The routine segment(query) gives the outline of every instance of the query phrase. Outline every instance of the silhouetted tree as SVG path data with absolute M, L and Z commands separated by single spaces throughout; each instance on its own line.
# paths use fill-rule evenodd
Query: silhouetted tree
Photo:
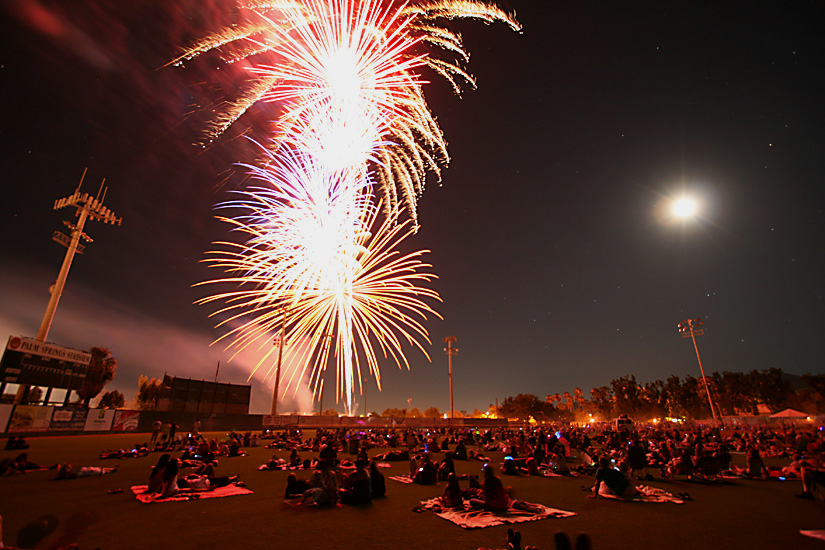
M 610 419 L 614 416 L 613 405 L 613 396 L 610 388 L 606 386 L 601 386 L 590 390 L 593 405 L 596 411 L 606 419 Z
M 504 399 L 496 412 L 497 416 L 504 418 L 515 418 L 525 421 L 532 417 L 537 417 L 541 418 L 541 413 L 548 416 L 554 412 L 552 406 L 547 401 L 543 401 L 533 394 L 519 394 L 514 397 L 511 396 Z
M 97 347 L 90 348 L 91 359 L 83 386 L 77 393 L 80 398 L 86 407 L 88 407 L 91 399 L 97 396 L 102 390 L 105 385 L 112 380 L 116 372 L 118 366 L 117 361 L 111 354 L 109 349 Z
M 150 379 L 144 375 L 140 375 L 139 380 L 139 388 L 135 398 L 135 408 L 139 410 L 156 410 L 161 393 L 162 381 L 154 378 Z
M 104 393 L 101 397 L 97 404 L 97 408 L 116 409 L 121 409 L 125 407 L 125 398 L 123 394 L 116 390 Z

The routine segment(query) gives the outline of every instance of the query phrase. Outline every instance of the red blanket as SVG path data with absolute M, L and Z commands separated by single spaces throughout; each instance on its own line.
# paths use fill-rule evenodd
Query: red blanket
M 198 499 L 216 498 L 249 494 L 253 494 L 252 490 L 232 484 L 207 491 L 180 493 L 172 497 L 162 498 L 157 498 L 153 495 L 146 494 L 147 485 L 132 486 L 131 489 L 139 501 L 146 504 L 150 504 L 154 502 L 163 502 L 182 501 Z

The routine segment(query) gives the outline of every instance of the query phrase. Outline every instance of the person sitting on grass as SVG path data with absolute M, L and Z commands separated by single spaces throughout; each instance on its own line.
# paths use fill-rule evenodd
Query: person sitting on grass
M 27 449 L 29 446 L 25 439 L 21 436 L 13 436 L 6 441 L 5 450 Z
M 730 471 L 737 475 L 753 478 L 762 478 L 768 476 L 768 472 L 758 450 L 754 447 L 750 447 L 747 452 L 747 466 L 744 468 L 740 468 L 735 465 L 731 465 Z
M 447 508 L 463 508 L 463 502 L 462 491 L 459 485 L 458 478 L 455 473 L 451 473 L 448 478 L 444 491 L 441 497 L 441 505 Z
M 285 491 L 285 498 L 290 499 L 288 498 L 301 497 L 310 488 L 308 480 L 299 480 L 294 472 L 288 475 Z
M 471 499 L 470 504 L 473 508 L 494 511 L 503 511 L 508 509 L 510 504 L 510 498 L 500 479 L 496 476 L 492 466 L 488 465 L 484 466 L 483 470 L 484 474 L 484 479 L 482 486 L 483 499 Z
M 459 439 L 453 452 L 454 458 L 456 460 L 468 460 L 468 452 L 463 438 Z
M 63 463 L 57 467 L 57 479 L 72 479 L 81 477 L 100 476 L 117 472 L 118 468 L 117 466 L 111 468 L 88 466 L 74 468 L 70 463 Z
M 150 474 L 149 481 L 145 493 L 149 494 L 153 494 L 159 491 L 163 482 L 165 469 L 169 462 L 171 457 L 168 453 L 164 453 L 160 457 L 157 463 L 153 468 Z
M 414 474 L 412 481 L 415 483 L 425 485 L 431 485 L 436 483 L 437 479 L 437 471 L 435 466 L 431 461 L 429 453 L 425 452 L 423 456 L 421 464 L 417 471 Z
M 471 498 L 469 502 L 473 508 L 486 510 L 496 512 L 501 511 L 505 511 L 510 508 L 536 513 L 540 510 L 539 506 L 531 504 L 521 500 L 513 499 L 510 494 L 510 488 L 505 488 L 500 480 L 495 474 L 493 467 L 489 465 L 484 465 L 484 481 L 481 486 L 481 492 L 483 499 Z
M 333 506 L 337 505 L 338 499 L 338 488 L 337 479 L 334 472 L 332 472 L 330 461 L 322 459 L 319 463 L 320 470 L 316 470 L 311 476 L 309 480 L 310 488 L 304 493 L 302 503 L 303 505 L 312 506 Z
M 684 475 L 689 479 L 693 478 L 694 469 L 694 465 L 689 448 L 685 447 L 678 458 L 673 459 L 668 467 L 668 477 L 674 477 L 677 475 Z
M 373 497 L 382 497 L 386 495 L 386 488 L 385 477 L 379 470 L 376 462 L 374 461 L 370 463 L 370 469 L 371 489 Z
M 450 474 L 455 474 L 455 465 L 453 460 L 452 453 L 446 452 L 444 458 L 439 465 L 437 473 L 437 477 L 439 481 L 447 481 Z
M 344 481 L 343 486 L 339 491 L 340 500 L 342 503 L 354 505 L 365 504 L 371 501 L 372 497 L 371 479 L 369 474 L 366 469 L 366 464 L 362 459 L 358 459 L 355 464 L 357 469 Z
M 571 471 L 563 455 L 553 450 L 550 457 L 551 463 L 551 467 L 554 473 L 564 476 L 568 476 L 571 475 Z M 529 475 L 539 475 L 538 470 L 534 474 L 531 470 Z M 528 466 L 530 470 L 530 462 L 529 458 L 527 462 Z
M 596 473 L 596 482 L 593 487 L 593 494 L 588 496 L 588 498 L 597 498 L 602 491 L 602 485 L 604 485 L 604 492 L 627 500 L 632 499 L 638 492 L 627 475 L 618 470 L 611 467 L 610 461 L 606 456 L 602 456 L 599 460 L 599 467 Z
M 813 456 L 813 457 L 801 459 L 798 464 L 803 492 L 795 496 L 798 498 L 815 499 L 814 492 L 817 487 L 817 482 L 821 485 L 825 484 L 825 465 L 823 465 L 822 456 Z
M 748 452 L 747 465 L 748 463 L 747 472 L 747 476 L 755 478 L 768 477 L 768 472 L 758 450 L 755 448 L 751 448 Z
M 180 461 L 176 458 L 171 458 L 164 468 L 163 476 L 159 490 L 157 492 L 159 493 L 158 498 L 165 498 L 174 496 L 179 492 L 178 485 L 178 475 L 180 467 Z

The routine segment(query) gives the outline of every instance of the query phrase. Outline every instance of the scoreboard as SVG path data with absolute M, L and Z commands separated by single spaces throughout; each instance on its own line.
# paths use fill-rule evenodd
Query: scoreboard
M 0 382 L 65 389 L 79 391 L 83 386 L 91 358 L 89 353 L 25 337 L 11 336 L 8 342 L 0 364 Z

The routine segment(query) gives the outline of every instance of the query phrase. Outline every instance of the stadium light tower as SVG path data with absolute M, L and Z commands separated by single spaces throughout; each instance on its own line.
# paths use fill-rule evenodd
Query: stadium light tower
M 282 306 L 282 324 L 280 334 L 276 341 L 279 347 L 274 389 L 270 415 L 278 415 L 278 409 L 277 409 L 279 394 L 279 388 L 281 376 L 282 356 L 285 338 L 285 328 L 287 320 L 288 308 Z
M 78 219 L 77 224 L 63 221 L 71 231 L 70 237 L 58 231 L 54 232 L 53 239 L 68 248 L 56 281 L 54 285 L 50 290 L 51 296 L 37 335 L 37 340 L 45 341 L 47 337 L 75 254 L 83 252 L 83 247 L 79 242 L 81 238 L 88 242 L 92 242 L 91 238 L 83 232 L 85 224 L 88 219 L 101 221 L 115 225 L 120 225 L 123 218 L 118 218 L 102 204 L 107 190 L 104 186 L 105 177 L 102 182 L 96 198 L 79 191 L 86 173 L 86 168 L 74 193 L 68 197 L 55 201 L 54 210 L 69 206 L 75 206 Z
M 452 359 L 452 357 L 459 352 L 458 348 L 452 347 L 452 343 L 456 342 L 458 339 L 454 336 L 449 336 L 443 339 L 443 342 L 447 344 L 447 348 L 443 349 L 448 356 L 450 394 L 450 401 L 451 413 L 450 418 L 454 419 L 453 389 Z
M 695 319 L 688 319 L 681 321 L 678 325 L 678 330 L 683 338 L 691 338 L 696 352 L 697 358 L 699 364 L 703 382 L 707 393 L 707 397 L 714 421 L 714 423 L 718 423 L 716 411 L 714 407 L 703 367 L 696 342 L 695 336 L 700 336 L 704 334 L 703 329 L 698 329 L 694 328 L 703 324 L 703 322 L 700 317 Z
M 59 231 L 54 231 L 53 240 L 68 248 L 55 283 L 50 289 L 50 298 L 36 338 L 38 341 L 45 342 L 55 315 L 58 304 L 63 292 L 71 264 L 76 253 L 83 253 L 84 247 L 79 241 L 93 242 L 90 236 L 84 233 L 84 227 L 87 220 L 96 220 L 120 226 L 123 219 L 118 217 L 102 204 L 107 190 L 104 186 L 105 177 L 101 183 L 97 196 L 93 197 L 80 191 L 87 169 L 85 169 L 74 194 L 54 202 L 54 211 L 66 207 L 75 207 L 78 219 L 76 224 L 64 220 L 64 224 L 72 231 L 70 237 Z M 15 398 L 15 403 L 20 403 L 28 390 L 28 385 L 21 385 Z

